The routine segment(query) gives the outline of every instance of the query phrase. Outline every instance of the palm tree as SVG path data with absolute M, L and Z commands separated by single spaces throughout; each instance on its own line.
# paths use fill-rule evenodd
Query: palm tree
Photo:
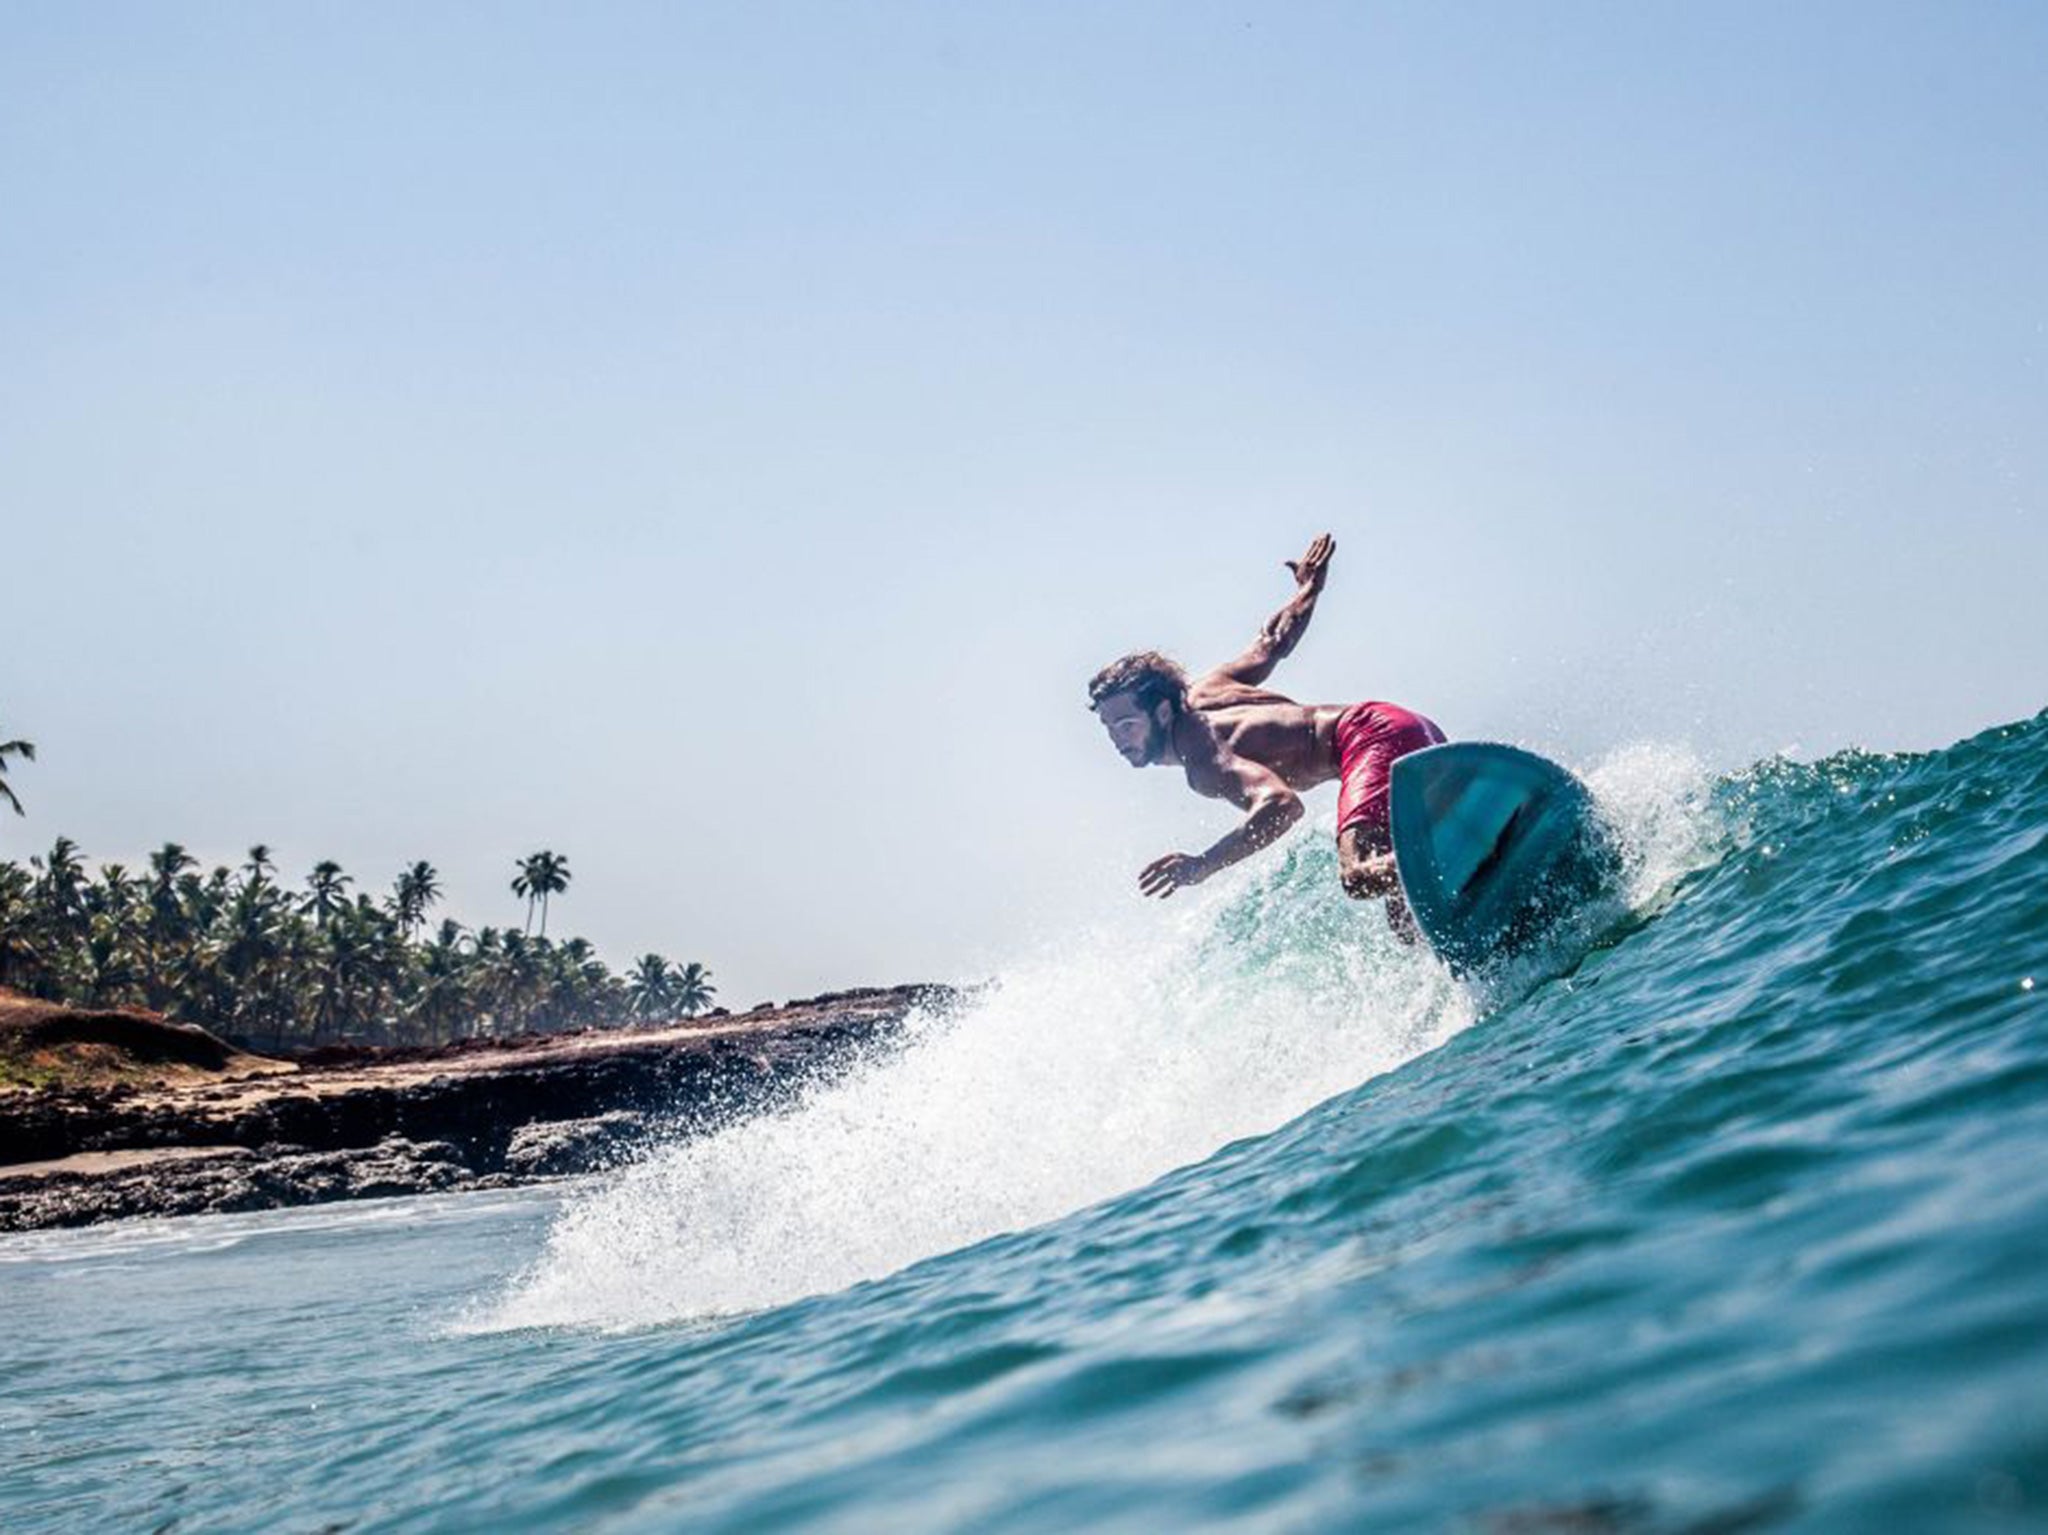
M 27 871 L 10 862 L 0 862 L 0 983 L 32 991 L 41 978 L 42 954 L 35 925 L 31 919 L 34 883 Z
M 270 846 L 266 844 L 257 844 L 248 849 L 248 857 L 243 869 L 251 885 L 261 884 L 275 869 L 276 865 Z
M 541 936 L 545 937 L 549 898 L 552 894 L 565 892 L 571 877 L 566 857 L 549 851 L 540 851 L 517 862 L 519 872 L 512 883 L 512 891 L 528 901 L 527 932 L 531 932 L 534 907 L 538 902 L 541 918 Z
M 574 938 L 558 945 L 548 946 L 542 941 L 547 968 L 548 1011 L 545 1022 L 552 1028 L 602 1026 L 609 1011 L 616 1007 L 616 982 L 586 939 Z
M 317 953 L 323 969 L 316 991 L 313 1038 L 316 1045 L 330 1032 L 338 1039 L 345 1037 L 357 1010 L 357 992 L 367 977 L 370 960 L 367 937 L 360 925 L 349 919 L 352 907 L 341 903 L 323 926 Z
M 178 879 L 187 870 L 197 867 L 197 862 L 181 844 L 167 842 L 156 852 L 149 855 L 151 878 L 149 899 L 155 909 L 167 912 L 173 908 Z
M 211 929 L 228 904 L 232 894 L 231 886 L 232 872 L 225 866 L 216 866 L 204 881 L 191 874 L 180 881 L 181 893 L 193 924 L 202 931 Z
M 317 1003 L 322 956 L 319 931 L 308 924 L 294 899 L 280 895 L 283 904 L 277 953 L 269 966 L 265 986 L 274 1045 L 282 1046 L 289 1027 L 305 1030 L 309 1021 L 317 1028 Z
M 148 884 L 144 943 L 146 1000 L 150 1007 L 166 1011 L 175 1005 L 178 989 L 173 974 L 184 957 L 190 924 L 182 886 L 197 861 L 178 843 L 168 842 L 149 856 L 150 878 Z
M 32 858 L 30 863 L 41 871 L 41 884 L 47 903 L 54 912 L 67 914 L 79 908 L 86 879 L 77 844 L 68 837 L 59 835 L 46 858 Z
M 120 917 L 103 912 L 93 913 L 81 961 L 82 979 L 92 1005 L 104 1007 L 128 1005 L 143 1000 L 143 959 L 132 930 L 124 925 Z
M 444 1035 L 452 1040 L 456 1025 L 469 1009 L 467 962 L 461 948 L 462 928 L 455 920 L 443 920 L 434 939 L 419 955 L 419 982 L 410 1008 L 427 1043 L 434 1042 Z
M 34 761 L 36 750 L 34 744 L 26 739 L 16 739 L 9 741 L 0 741 L 0 798 L 12 806 L 17 815 L 25 815 L 25 811 L 16 793 L 6 782 L 7 758 L 14 755 L 26 761 Z
M 441 889 L 437 872 L 428 862 L 418 861 L 400 874 L 395 882 L 392 911 L 408 941 L 424 919 L 427 910 L 439 900 Z
M 474 1028 L 472 1032 L 497 1032 L 497 1021 L 501 1005 L 501 969 L 505 938 L 512 936 L 509 931 L 486 926 L 475 932 L 468 975 L 472 1016 L 490 1019 L 490 1029 Z
M 128 874 L 124 865 L 117 863 L 101 864 L 98 881 L 89 887 L 86 898 L 96 915 L 105 914 L 118 926 L 133 926 L 135 909 L 139 900 L 139 882 Z
M 268 1002 L 265 983 L 280 954 L 283 938 L 280 908 L 271 893 L 252 880 L 238 887 L 221 917 L 214 967 L 220 981 L 218 1001 L 222 1022 L 232 1022 L 242 1034 L 253 1037 Z
M 711 974 L 699 962 L 688 962 L 675 977 L 672 1000 L 686 1017 L 693 1017 L 709 1005 L 715 995 L 716 988 L 711 982 Z
M 492 983 L 496 1032 L 523 1032 L 529 1027 L 532 1014 L 539 1000 L 542 954 L 525 935 L 508 931 L 503 933 L 493 970 Z
M 43 949 L 44 986 L 73 1002 L 85 1002 L 89 982 L 80 970 L 79 961 L 90 927 L 83 896 L 87 880 L 76 843 L 59 835 L 47 857 L 32 857 L 29 863 L 40 873 L 35 885 L 31 919 Z
M 324 929 L 337 911 L 346 905 L 344 889 L 353 879 L 344 873 L 339 864 L 331 860 L 323 860 L 317 864 L 308 876 L 308 894 L 301 909 L 314 915 L 316 927 Z
M 675 974 L 668 960 L 659 954 L 649 953 L 639 959 L 627 976 L 627 995 L 634 1017 L 642 1021 L 651 1021 L 663 1016 L 671 1003 Z

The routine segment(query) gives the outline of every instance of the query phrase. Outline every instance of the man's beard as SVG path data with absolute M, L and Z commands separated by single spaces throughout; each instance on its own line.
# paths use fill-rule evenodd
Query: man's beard
M 1159 765 L 1165 761 L 1165 755 L 1171 734 L 1170 726 L 1162 726 L 1155 720 L 1148 720 L 1148 729 L 1142 766 Z

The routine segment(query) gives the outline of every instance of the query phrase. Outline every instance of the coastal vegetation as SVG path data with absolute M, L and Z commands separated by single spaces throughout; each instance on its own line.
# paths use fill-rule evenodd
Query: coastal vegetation
M 91 869 L 74 841 L 60 836 L 47 853 L 21 864 L 0 860 L 0 984 L 43 999 L 84 1007 L 142 1006 L 263 1049 L 336 1043 L 429 1044 L 476 1036 L 614 1026 L 692 1016 L 711 1005 L 716 990 L 706 967 L 645 954 L 624 975 L 614 974 L 585 939 L 546 937 L 547 898 L 568 888 L 567 859 L 548 851 L 519 860 L 513 890 L 528 901 L 527 927 L 469 927 L 446 917 L 424 933 L 442 894 L 439 873 L 426 861 L 407 866 L 383 896 L 362 892 L 337 862 L 321 861 L 298 889 L 280 882 L 271 848 L 258 844 L 239 867 L 203 868 L 184 846 L 166 842 L 137 871 L 115 862 Z M 530 933 L 537 907 L 542 932 Z

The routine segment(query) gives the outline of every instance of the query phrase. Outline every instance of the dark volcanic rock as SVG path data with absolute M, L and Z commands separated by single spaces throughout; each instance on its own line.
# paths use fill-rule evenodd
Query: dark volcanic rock
M 521 1127 L 511 1136 L 501 1161 L 503 1171 L 524 1179 L 572 1174 L 611 1164 L 632 1148 L 645 1143 L 652 1137 L 649 1117 L 627 1111 L 616 1111 L 586 1119 L 532 1123 Z
M 914 1008 L 949 1005 L 957 995 L 945 988 L 920 986 L 837 993 L 763 1012 L 663 1027 L 467 1043 L 438 1050 L 349 1050 L 280 1074 L 185 1087 L 80 1089 L 0 1096 L 0 1231 L 74 1225 L 134 1215 L 258 1209 L 325 1201 L 511 1185 L 604 1167 L 656 1135 L 686 1135 L 774 1103 L 889 1038 Z

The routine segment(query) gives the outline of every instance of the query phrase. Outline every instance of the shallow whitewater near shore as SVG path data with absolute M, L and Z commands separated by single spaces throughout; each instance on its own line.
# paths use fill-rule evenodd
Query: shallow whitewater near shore
M 1638 925 L 1571 976 L 1490 1013 L 1335 892 L 1326 840 L 1307 835 L 1149 929 L 1080 933 L 1016 964 L 990 995 L 773 1114 L 658 1150 L 618 1175 L 555 1188 L 112 1226 L 1 1241 L 0 1528 L 429 1530 L 1405 1528 L 1498 1531 L 2023 1530 L 2048 1511 L 2048 715 L 1927 755 L 1775 762 L 1711 783 L 1668 752 L 1627 753 L 1592 775 L 1637 852 Z

